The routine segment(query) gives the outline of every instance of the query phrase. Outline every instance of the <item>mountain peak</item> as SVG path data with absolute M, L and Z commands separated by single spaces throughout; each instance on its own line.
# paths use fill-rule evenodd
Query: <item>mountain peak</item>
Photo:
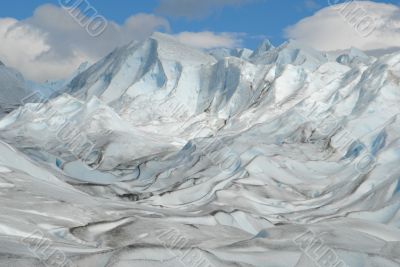
M 259 56 L 260 55 L 271 50 L 274 47 L 268 39 L 264 39 L 260 45 L 257 48 L 254 52 L 252 56 L 253 57 Z
M 268 51 L 269 50 L 274 47 L 273 46 L 271 43 L 268 39 L 264 39 L 257 49 L 258 50 Z

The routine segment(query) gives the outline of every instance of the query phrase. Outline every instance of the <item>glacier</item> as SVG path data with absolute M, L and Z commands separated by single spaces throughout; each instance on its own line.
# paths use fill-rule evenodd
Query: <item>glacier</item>
M 14 69 L 7 66 L 2 62 L 0 60 L 0 79 L 1 83 L 0 98 L 0 118 L 8 114 L 15 109 L 22 105 L 23 99 L 28 96 L 31 91 L 26 84 L 22 74 Z
M 219 49 L 204 51 L 184 45 L 169 35 L 156 33 L 144 42 L 133 42 L 117 49 L 93 65 L 83 64 L 72 77 L 63 81 L 41 85 L 23 81 L 22 74 L 0 65 L 0 107 L 5 111 L 0 121 L 0 266 L 83 266 L 87 267 L 130 266 L 246 266 L 297 267 L 328 266 L 343 267 L 400 266 L 400 52 L 373 58 L 354 48 L 339 56 L 314 50 L 291 40 L 276 48 L 266 40 L 254 51 L 247 49 Z M 42 101 L 25 101 L 31 93 L 40 93 Z

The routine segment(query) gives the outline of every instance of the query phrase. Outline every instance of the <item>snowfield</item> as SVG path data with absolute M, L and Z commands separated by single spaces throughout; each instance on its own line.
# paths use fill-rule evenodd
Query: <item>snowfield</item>
M 355 48 L 338 57 L 319 52 L 290 40 L 278 48 L 265 41 L 255 52 L 246 49 L 202 51 L 181 44 L 168 35 L 157 33 L 144 42 L 135 42 L 117 49 L 94 65 L 81 67 L 72 79 L 43 86 L 30 84 L 30 90 L 38 90 L 43 100 L 26 102 L 29 84 L 16 72 L 0 64 L 0 230 L 0 266 L 165 267 L 187 266 L 204 267 L 242 266 L 279 267 L 345 267 L 400 266 L 400 52 L 378 58 L 370 57 Z

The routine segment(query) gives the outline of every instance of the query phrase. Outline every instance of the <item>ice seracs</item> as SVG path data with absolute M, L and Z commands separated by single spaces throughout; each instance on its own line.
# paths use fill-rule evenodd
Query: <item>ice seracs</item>
M 196 266 L 181 255 L 191 255 L 206 266 L 322 266 L 400 266 L 400 201 L 399 197 L 400 157 L 400 52 L 378 58 L 370 57 L 355 49 L 338 56 L 316 51 L 292 40 L 276 48 L 266 41 L 256 51 L 223 49 L 204 51 L 185 46 L 166 34 L 156 34 L 144 42 L 135 42 L 117 49 L 99 62 L 78 72 L 74 78 L 60 86 L 57 94 L 44 103 L 30 103 L 18 108 L 0 121 L 0 199 L 4 204 L 0 209 L 0 239 L 1 263 L 20 266 L 49 264 L 49 258 L 28 249 L 40 239 L 50 240 L 51 248 L 65 256 L 65 263 L 86 266 Z M 322 244 L 323 250 L 313 250 L 315 244 Z

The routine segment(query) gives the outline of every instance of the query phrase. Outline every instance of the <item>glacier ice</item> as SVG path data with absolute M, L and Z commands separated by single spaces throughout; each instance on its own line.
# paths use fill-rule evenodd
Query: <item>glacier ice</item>
M 179 43 L 168 35 L 157 33 L 144 42 L 134 42 L 116 50 L 92 66 L 84 66 L 70 79 L 49 86 L 42 93 L 51 97 L 43 103 L 31 103 L 18 107 L 0 120 L 0 242 L 0 266 L 7 266 L 178 266 L 400 266 L 400 182 L 400 52 L 374 58 L 354 49 L 337 57 L 311 49 L 292 40 L 276 48 L 264 41 L 255 52 L 245 49 L 201 51 Z M 20 76 L 12 76 L 0 66 L 0 93 L 10 104 L 13 97 L 20 98 L 24 88 Z M 18 94 L 7 94 L 10 83 Z
M 24 78 L 19 72 L 13 69 L 8 67 L 0 61 L 0 117 L 2 117 L 18 107 L 23 104 L 23 99 L 29 95 L 30 90 L 26 87 Z

